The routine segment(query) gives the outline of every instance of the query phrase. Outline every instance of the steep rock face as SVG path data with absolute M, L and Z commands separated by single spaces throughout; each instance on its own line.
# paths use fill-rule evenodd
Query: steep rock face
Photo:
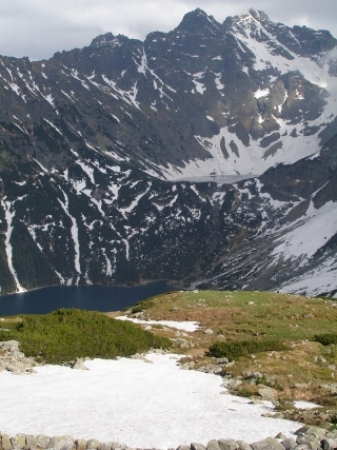
M 55 54 L 49 61 L 31 62 L 27 59 L 0 58 L 0 187 L 1 191 L 0 226 L 0 285 L 4 293 L 53 284 L 134 284 L 146 280 L 166 279 L 180 286 L 196 285 L 221 288 L 286 289 L 317 294 L 336 293 L 336 139 L 337 123 L 335 119 L 337 82 L 332 50 L 337 41 L 327 32 L 272 23 L 264 13 L 251 10 L 244 16 L 229 18 L 222 25 L 198 8 L 185 16 L 177 28 L 168 33 L 150 33 L 144 42 L 110 34 L 95 38 L 88 47 Z M 310 245 L 299 244 L 305 232 Z
M 270 21 L 264 13 L 252 10 L 241 16 L 227 19 L 222 25 L 198 8 L 185 16 L 179 26 L 169 33 L 154 32 L 148 35 L 144 42 L 109 33 L 98 37 L 86 48 L 56 54 L 48 61 L 31 62 L 27 59 L 1 58 L 0 66 L 2 146 L 5 150 L 9 148 L 19 156 L 34 156 L 47 167 L 65 167 L 71 149 L 90 148 L 116 159 L 131 160 L 134 165 L 160 178 L 176 179 L 199 175 L 257 175 L 279 162 L 293 162 L 314 152 L 336 133 L 335 106 L 337 88 L 336 63 L 331 52 L 337 42 L 328 32 L 299 27 L 290 28 Z

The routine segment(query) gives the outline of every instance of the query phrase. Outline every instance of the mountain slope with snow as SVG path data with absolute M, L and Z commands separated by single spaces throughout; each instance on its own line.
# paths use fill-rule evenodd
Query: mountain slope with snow
M 226 19 L 222 25 L 199 9 L 185 15 L 177 28 L 168 33 L 153 32 L 143 42 L 109 33 L 95 38 L 88 47 L 55 54 L 50 60 L 31 62 L 27 59 L 0 57 L 0 162 L 1 194 L 0 223 L 0 284 L 3 293 L 56 284 L 134 284 L 149 280 L 166 279 L 178 286 L 200 285 L 232 288 L 284 289 L 313 294 L 336 294 L 336 214 L 336 186 L 334 182 L 337 126 L 336 111 L 337 98 L 336 41 L 327 31 L 316 31 L 303 27 L 290 27 L 270 21 L 264 13 L 251 10 L 244 15 Z
M 239 205 L 235 215 L 239 212 L 245 217 L 259 214 L 260 221 L 248 238 L 230 247 L 231 253 L 225 256 L 222 263 L 209 271 L 210 275 L 206 273 L 206 285 L 211 283 L 219 288 L 232 287 L 232 280 L 236 279 L 235 286 L 241 289 L 273 289 L 312 295 L 337 295 L 337 136 L 326 144 L 320 153 L 302 160 L 292 165 L 280 165 L 267 171 L 259 178 L 241 182 L 236 185 Z

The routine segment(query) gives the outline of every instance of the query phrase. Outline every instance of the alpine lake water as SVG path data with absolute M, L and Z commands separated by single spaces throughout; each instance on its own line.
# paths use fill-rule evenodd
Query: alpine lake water
M 173 290 L 166 282 L 163 281 L 154 283 L 132 287 L 83 286 L 73 286 L 69 287 L 61 286 L 44 288 L 27 292 L 8 295 L 0 297 L 0 316 L 8 316 L 24 314 L 45 314 L 60 308 L 74 308 L 104 312 L 114 311 L 118 311 L 134 305 L 138 302 L 147 298 Z

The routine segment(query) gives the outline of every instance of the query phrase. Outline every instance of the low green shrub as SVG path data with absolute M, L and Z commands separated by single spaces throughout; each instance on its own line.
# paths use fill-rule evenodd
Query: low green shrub
M 253 396 L 254 394 L 254 392 L 253 391 L 243 387 L 238 389 L 235 394 L 238 396 L 246 398 L 249 398 Z
M 114 358 L 118 356 L 129 356 L 135 353 L 147 351 L 151 348 L 169 348 L 172 342 L 166 338 L 159 337 L 130 322 L 112 319 L 105 315 L 97 312 L 63 308 L 49 314 L 43 315 L 27 315 L 22 317 L 22 321 L 16 324 L 15 328 L 6 333 L 6 340 L 15 339 L 19 341 L 21 350 L 28 356 L 34 356 L 45 362 L 58 364 L 64 362 L 73 360 L 77 357 L 83 357 Z
M 132 308 L 131 313 L 134 314 L 140 312 L 141 312 L 154 306 L 154 302 L 153 301 L 148 299 L 148 300 L 143 301 L 136 303 L 134 307 Z
M 267 351 L 279 351 L 286 350 L 287 348 L 284 343 L 278 340 L 273 339 L 265 340 L 252 340 L 246 341 L 224 342 L 218 342 L 209 347 L 209 355 L 218 358 L 227 357 L 230 361 L 240 357 L 254 353 L 259 353 Z
M 325 346 L 332 344 L 337 344 L 337 334 L 331 333 L 323 333 L 325 334 L 320 334 L 315 336 L 314 339 L 315 341 L 320 343 L 324 345 Z

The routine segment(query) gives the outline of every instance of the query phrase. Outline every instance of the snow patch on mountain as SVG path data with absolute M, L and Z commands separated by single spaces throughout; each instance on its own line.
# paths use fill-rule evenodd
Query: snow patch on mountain
M 337 262 L 335 257 L 329 257 L 318 267 L 306 273 L 305 275 L 293 278 L 292 280 L 284 283 L 280 286 L 280 291 L 287 293 L 294 293 L 306 295 L 313 297 L 322 295 L 336 291 L 332 298 L 337 298 Z
M 270 92 L 269 88 L 262 89 L 260 88 L 254 93 L 254 97 L 258 99 L 264 97 L 268 96 L 270 93 Z
M 295 258 L 299 260 L 299 265 L 302 266 L 332 237 L 336 234 L 337 226 L 337 203 L 330 201 L 319 209 L 315 208 L 312 202 L 306 212 L 305 216 L 292 223 L 289 228 L 289 230 L 285 236 L 276 240 L 276 247 L 272 254 L 278 258 L 289 259 Z

